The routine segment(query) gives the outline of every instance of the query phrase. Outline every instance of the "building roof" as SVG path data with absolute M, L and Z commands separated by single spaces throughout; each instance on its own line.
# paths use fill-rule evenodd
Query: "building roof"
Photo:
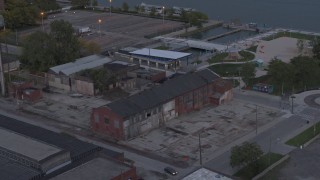
M 207 169 L 205 168 L 201 168 L 197 170 L 183 178 L 182 180 L 213 180 L 232 180 L 232 179 L 223 175 Z
M 16 133 L 11 131 L 10 131 L 0 128 L 0 147 L 10 151 L 30 158 L 39 162 L 40 161 L 50 156 L 60 152 L 62 150 L 58 148 L 53 146 L 36 140 Z
M 0 127 L 6 129 L 10 130 L 29 137 L 55 146 L 70 152 L 70 156 L 72 160 L 81 158 L 82 157 L 86 154 L 90 154 L 90 152 L 93 152 L 101 148 L 97 146 L 92 144 L 81 141 L 75 138 L 65 134 L 61 134 L 50 131 L 36 126 L 19 121 L 2 115 L 0 115 Z
M 112 179 L 112 178 L 117 176 L 124 172 L 125 172 L 131 169 L 131 167 L 127 166 L 122 163 L 119 162 L 106 159 L 107 158 L 97 157 L 99 158 L 95 158 L 88 162 L 68 171 L 53 178 L 51 179 L 54 180 L 89 180 L 87 179 L 101 180 Z
M 66 75 L 68 76 L 75 73 L 83 70 L 88 69 L 94 68 L 110 62 L 113 61 L 109 58 L 104 56 L 98 55 L 89 55 L 91 56 L 84 57 L 76 60 L 76 61 L 60 65 L 50 68 L 50 72 L 51 71 L 57 74 L 61 73 Z
M 145 48 L 130 52 L 131 54 L 136 55 L 150 56 L 155 57 L 170 59 L 172 59 L 176 60 L 181 58 L 186 57 L 191 55 L 191 53 L 185 53 L 173 51 L 164 50 L 152 49 L 148 48 Z
M 2 158 L 0 156 L 0 177 L 4 178 L 7 180 L 25 180 L 32 179 L 36 177 L 41 177 L 41 172 L 38 171 L 29 167 L 24 166 L 18 163 L 8 159 Z
M 128 117 L 136 114 L 144 110 L 148 110 L 168 101 L 178 96 L 186 93 L 192 90 L 203 86 L 219 78 L 219 76 L 207 69 L 205 69 L 200 71 L 183 75 L 177 77 L 167 81 L 163 84 L 129 97 L 124 99 L 118 100 L 106 105 L 108 107 L 113 111 L 123 117 Z

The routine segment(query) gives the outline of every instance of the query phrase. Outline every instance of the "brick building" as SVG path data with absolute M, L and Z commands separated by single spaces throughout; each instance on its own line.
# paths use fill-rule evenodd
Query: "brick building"
M 199 109 L 209 104 L 218 105 L 232 98 L 232 86 L 231 82 L 222 79 L 213 72 L 207 69 L 179 76 L 167 81 L 163 84 L 124 99 L 119 100 L 98 108 L 93 109 L 91 117 L 91 127 L 93 131 L 104 135 L 111 136 L 119 140 L 125 140 L 133 138 L 141 134 L 158 127 L 161 126 L 171 119 L 186 113 Z
M 32 83 L 30 82 L 18 81 L 14 81 L 13 83 L 12 81 L 8 88 L 9 94 L 10 96 L 19 100 L 24 100 L 24 101 L 33 103 L 37 102 L 43 97 L 42 90 L 37 88 L 34 88 Z

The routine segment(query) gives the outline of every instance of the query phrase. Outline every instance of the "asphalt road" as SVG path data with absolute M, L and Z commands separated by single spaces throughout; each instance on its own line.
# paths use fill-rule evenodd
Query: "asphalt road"
M 302 107 L 301 111 L 293 115 L 290 115 L 290 112 L 287 111 L 289 117 L 284 117 L 281 119 L 276 120 L 275 125 L 266 128 L 266 130 L 262 132 L 258 126 L 258 132 L 257 136 L 254 131 L 250 133 L 252 138 L 248 138 L 247 141 L 251 142 L 255 142 L 260 145 L 264 152 L 269 152 L 269 151 L 285 155 L 296 148 L 285 144 L 286 141 L 292 137 L 293 137 L 312 125 L 314 121 L 319 121 L 312 118 L 312 116 L 320 115 L 320 113 L 314 109 L 309 107 Z M 234 169 L 229 165 L 230 155 L 230 149 L 226 149 L 224 153 L 208 162 L 204 166 L 223 173 L 231 175 L 235 173 L 239 169 Z M 251 94 L 235 93 L 235 98 L 248 101 L 255 103 L 272 107 L 276 108 L 280 108 L 279 104 L 279 100 L 275 97 L 270 96 L 266 94 L 261 96 L 261 94 L 257 95 Z M 307 120 L 312 121 L 312 123 L 306 124 Z M 239 145 L 243 142 L 238 142 Z

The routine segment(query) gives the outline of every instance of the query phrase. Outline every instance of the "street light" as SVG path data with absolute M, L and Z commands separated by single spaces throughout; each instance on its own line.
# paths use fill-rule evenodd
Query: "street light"
M 293 99 L 296 97 L 293 95 L 291 96 L 292 102 L 291 112 L 293 115 Z
M 109 14 L 111 17 L 111 6 L 112 0 L 109 0 Z
M 165 7 L 163 5 L 162 9 L 163 13 L 163 23 L 164 25 L 164 21 L 165 11 Z
M 41 14 L 42 22 L 42 31 L 44 31 L 44 27 L 43 20 L 44 12 L 39 13 Z
M 100 25 L 102 21 L 101 19 L 98 20 L 99 28 L 99 34 L 101 37 L 101 25 Z

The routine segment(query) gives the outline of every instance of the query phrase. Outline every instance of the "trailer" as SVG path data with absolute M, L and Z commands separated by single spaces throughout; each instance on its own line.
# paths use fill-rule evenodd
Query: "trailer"
M 78 33 L 79 35 L 87 33 L 90 33 L 91 31 L 92 30 L 88 27 L 81 27 L 79 28 L 78 29 Z

